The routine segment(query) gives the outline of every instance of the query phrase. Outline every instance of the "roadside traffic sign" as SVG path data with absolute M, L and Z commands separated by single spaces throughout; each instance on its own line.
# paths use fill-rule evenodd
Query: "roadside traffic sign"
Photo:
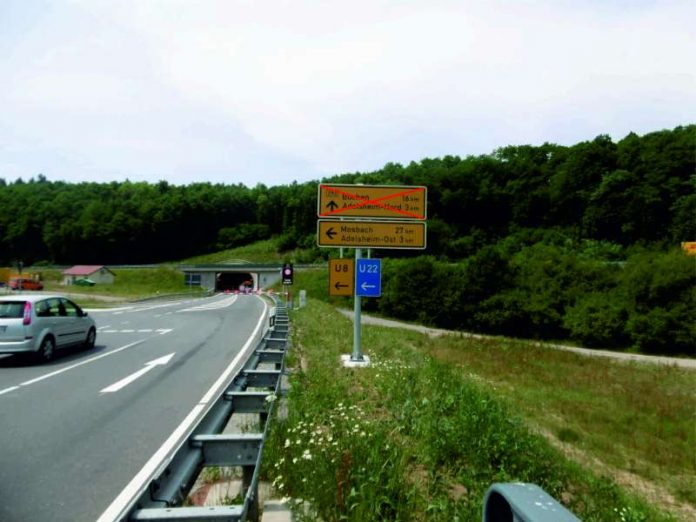
M 329 296 L 350 296 L 354 295 L 355 272 L 355 263 L 353 259 L 329 259 Z
M 425 186 L 396 186 L 341 184 L 319 184 L 318 208 L 317 213 L 319 217 L 376 218 L 422 220 L 426 220 L 427 190 Z
M 357 260 L 356 279 L 356 296 L 369 297 L 381 297 L 381 259 L 369 259 L 361 258 Z
M 426 245 L 426 222 L 388 221 L 351 221 L 325 220 L 319 219 L 318 224 L 318 247 L 360 247 L 394 249 L 424 249 Z

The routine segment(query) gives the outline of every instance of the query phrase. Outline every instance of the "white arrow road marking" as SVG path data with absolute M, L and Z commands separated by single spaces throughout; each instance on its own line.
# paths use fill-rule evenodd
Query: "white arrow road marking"
M 160 334 L 160 335 L 164 335 L 172 331 L 172 329 L 158 329 L 154 331 Z
M 139 340 L 108 352 L 104 353 L 70 366 L 61 369 L 22 383 L 21 386 L 28 386 L 35 383 L 63 373 L 73 369 L 120 352 L 141 344 L 146 340 Z
M 144 375 L 156 367 L 166 365 L 171 359 L 175 353 L 170 354 L 146 363 L 144 368 L 121 380 L 101 390 L 100 393 L 112 393 L 120 390 Z

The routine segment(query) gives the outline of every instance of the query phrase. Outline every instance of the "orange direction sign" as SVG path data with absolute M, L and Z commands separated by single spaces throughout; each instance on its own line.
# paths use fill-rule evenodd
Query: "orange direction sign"
M 427 192 L 426 186 L 397 186 L 330 184 L 319 184 L 318 211 L 318 217 L 378 218 L 426 220 Z
M 682 248 L 688 256 L 689 255 L 696 256 L 696 242 L 691 241 L 693 242 L 682 242 L 681 244 Z
M 354 292 L 355 272 L 354 267 L 355 263 L 354 259 L 329 259 L 329 296 L 352 296 Z
M 323 220 L 319 219 L 318 224 L 318 247 L 360 247 L 394 249 L 424 249 L 426 245 L 426 223 L 417 221 L 355 221 Z

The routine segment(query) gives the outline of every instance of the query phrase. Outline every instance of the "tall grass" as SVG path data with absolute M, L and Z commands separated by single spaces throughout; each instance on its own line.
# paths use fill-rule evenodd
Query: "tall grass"
M 519 341 L 507 340 L 475 340 L 447 335 L 433 344 L 431 354 L 446 363 L 481 377 L 531 422 L 562 442 L 566 442 L 612 468 L 650 482 L 668 491 L 679 501 L 696 506 L 696 372 L 671 366 L 610 361 L 604 358 L 592 358 Z
M 497 481 L 526 481 L 538 483 L 586 521 L 615 520 L 671 520 L 641 499 L 627 493 L 607 476 L 596 475 L 570 460 L 529 427 L 515 406 L 502 399 L 485 382 L 471 377 L 459 367 L 428 355 L 434 341 L 418 333 L 370 327 L 363 329 L 363 349 L 373 360 L 371 367 L 351 370 L 339 366 L 339 355 L 351 352 L 351 325 L 328 305 L 311 299 L 307 307 L 293 313 L 293 349 L 289 417 L 284 421 L 276 422 L 265 453 L 267 474 L 281 494 L 308 501 L 309 511 L 298 511 L 299 518 L 331 520 L 475 520 L 480 518 L 483 497 L 490 484 Z
M 274 238 L 257 242 L 242 246 L 208 254 L 197 256 L 183 260 L 182 263 L 198 264 L 211 263 L 226 263 L 245 262 L 268 263 L 288 261 L 294 261 L 296 258 L 305 256 L 303 249 L 297 249 L 289 251 L 280 251 L 278 238 Z

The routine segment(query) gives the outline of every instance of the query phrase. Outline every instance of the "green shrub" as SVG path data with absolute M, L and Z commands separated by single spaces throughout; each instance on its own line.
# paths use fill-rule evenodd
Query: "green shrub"
M 597 347 L 621 346 L 626 344 L 627 338 L 625 331 L 628 313 L 615 292 L 613 293 L 592 293 L 581 296 L 574 305 L 568 308 L 563 319 L 565 328 L 569 330 L 571 337 L 586 346 Z
M 221 250 L 231 248 L 266 239 L 270 237 L 270 230 L 268 226 L 262 224 L 242 223 L 233 227 L 221 228 L 218 232 L 218 238 L 217 248 Z
M 625 331 L 638 349 L 659 353 L 672 353 L 681 352 L 693 354 L 696 349 L 696 258 L 690 257 L 678 249 L 668 253 L 656 252 L 648 252 L 635 255 L 628 260 L 620 280 L 620 292 L 625 299 L 629 315 Z
M 534 335 L 530 319 L 526 309 L 526 294 L 518 289 L 511 289 L 495 295 L 480 303 L 473 315 L 473 326 L 485 332 L 514 336 L 530 337 Z

